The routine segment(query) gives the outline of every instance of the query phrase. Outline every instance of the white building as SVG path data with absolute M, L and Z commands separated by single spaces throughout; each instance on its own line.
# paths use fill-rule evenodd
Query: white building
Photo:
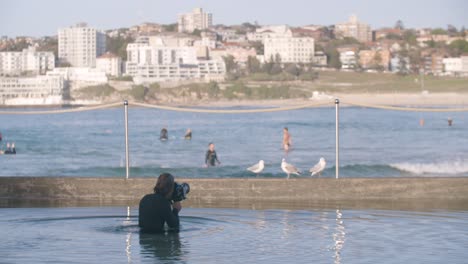
M 462 59 L 460 58 L 445 58 L 441 61 L 443 61 L 445 73 L 446 72 L 450 74 L 456 74 L 462 72 Z
M 354 51 L 348 50 L 350 51 L 346 51 L 340 52 L 340 56 L 341 68 L 344 69 L 352 69 L 356 68 L 357 64 L 357 59 L 356 52 Z
M 257 28 L 255 32 L 253 32 L 247 33 L 247 39 L 250 41 L 258 41 L 264 43 L 265 40 L 269 38 L 284 38 L 293 37 L 293 35 L 292 31 L 289 26 L 285 25 L 278 25 L 276 26 L 266 26 L 259 28 Z
M 60 104 L 62 103 L 64 88 L 64 80 L 59 76 L 37 76 L 33 77 L 6 77 L 0 78 L 0 104 L 5 105 L 33 105 L 56 104 Z
M 404 57 L 396 56 L 390 59 L 390 68 L 392 72 L 392 73 L 396 73 L 401 72 L 408 73 L 410 68 L 410 61 L 408 57 Z
M 47 76 L 57 76 L 62 77 L 65 83 L 65 87 L 67 87 L 71 90 L 74 90 L 90 86 L 93 86 L 107 83 L 108 79 L 105 72 L 95 68 L 86 68 L 64 67 L 56 68 L 52 71 L 47 72 Z
M 122 75 L 122 62 L 121 58 L 109 52 L 107 52 L 96 59 L 96 68 L 101 71 L 105 72 L 107 75 L 112 76 L 118 77 Z
M 223 60 L 197 60 L 197 47 L 189 46 L 167 46 L 162 42 L 152 42 L 153 46 L 149 43 L 132 43 L 127 46 L 127 51 L 126 74 L 133 76 L 134 83 L 147 83 L 156 82 L 177 81 L 193 79 L 197 79 L 206 81 L 213 80 L 223 80 L 226 71 Z
M 36 51 L 34 47 L 30 47 L 27 49 L 25 49 L 21 52 L 0 52 L 0 75 L 19 75 L 23 73 L 41 74 L 45 74 L 47 70 L 54 69 L 55 65 L 55 57 L 53 52 L 40 52 Z
M 193 13 L 179 14 L 178 17 L 178 31 L 181 32 L 185 32 L 192 33 L 195 29 L 202 30 L 212 27 L 213 22 L 212 21 L 212 14 L 210 13 L 205 13 L 202 8 L 196 8 L 191 12 Z
M 462 76 L 468 75 L 468 56 L 461 56 L 463 57 L 455 58 L 445 58 L 441 61 L 444 65 L 444 70 L 447 74 L 454 75 L 464 75 Z
M 106 37 L 104 33 L 96 30 L 96 29 L 88 27 L 84 22 L 71 27 L 58 29 L 58 55 L 60 63 L 69 63 L 74 67 L 96 67 L 96 57 L 100 56 L 105 53 L 106 43 Z
M 335 35 L 338 37 L 351 37 L 356 39 L 361 42 L 368 42 L 372 40 L 372 34 L 370 26 L 359 21 L 355 15 L 352 15 L 349 20 L 348 22 L 340 23 L 335 25 Z
M 266 61 L 275 61 L 278 55 L 281 60 L 280 63 L 309 63 L 313 61 L 315 51 L 314 46 L 314 39 L 306 37 L 297 38 L 293 37 L 275 37 L 273 38 L 266 38 L 264 44 L 264 53 Z

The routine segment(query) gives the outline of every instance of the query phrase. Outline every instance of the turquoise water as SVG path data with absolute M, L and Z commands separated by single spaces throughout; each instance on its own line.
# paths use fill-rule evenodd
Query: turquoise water
M 0 236 L 2 240 L 0 247 L 1 263 L 466 263 L 468 243 L 468 212 L 443 210 L 422 212 L 371 210 L 322 209 L 284 210 L 202 209 L 184 208 L 181 213 L 181 232 L 177 234 L 157 235 L 141 235 L 137 226 L 137 209 L 131 208 L 128 215 L 126 207 L 94 207 L 86 208 L 0 208 Z
M 265 160 L 266 168 L 259 177 L 286 177 L 279 167 L 284 156 L 288 162 L 306 172 L 323 156 L 328 162 L 322 177 L 335 177 L 335 108 L 316 108 L 283 112 L 248 114 L 219 114 L 185 113 L 129 107 L 129 131 L 131 176 L 143 177 L 159 175 L 162 171 L 169 171 L 178 177 L 191 178 L 257 177 L 245 169 L 261 159 Z M 340 112 L 340 177 L 468 176 L 468 119 L 466 113 L 427 113 L 401 112 L 360 108 L 343 107 Z M 124 112 L 122 108 L 52 115 L 0 115 L 0 131 L 3 135 L 2 148 L 8 142 L 15 141 L 18 154 L 14 156 L 4 155 L 0 156 L 1 171 L 0 176 L 78 176 L 125 177 Z M 203 168 L 204 156 L 209 142 L 215 142 L 221 166 L 216 168 Z M 282 129 L 286 125 L 292 134 L 293 150 L 286 154 L 281 149 Z M 159 130 L 165 126 L 169 129 L 169 141 L 159 142 Z M 189 142 L 182 138 L 187 127 L 193 130 L 193 139 Z M 447 117 L 454 118 L 453 126 L 447 126 Z M 425 124 L 422 128 L 418 121 L 425 118 Z M 310 177 L 307 172 L 300 177 Z

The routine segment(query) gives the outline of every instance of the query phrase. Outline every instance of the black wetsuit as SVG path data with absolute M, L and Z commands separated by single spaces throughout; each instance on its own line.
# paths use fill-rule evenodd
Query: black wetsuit
M 184 138 L 187 140 L 191 140 L 192 136 L 192 133 L 190 132 L 186 134 L 185 134 Z
M 166 223 L 170 228 L 174 230 L 178 230 L 179 226 L 179 221 L 178 210 L 175 208 L 172 209 L 171 202 L 160 194 L 146 194 L 141 200 L 139 206 L 139 225 L 141 232 L 153 233 L 164 232 L 164 224 Z
M 216 151 L 215 150 L 211 151 L 209 149 L 206 153 L 205 162 L 205 164 L 210 166 L 214 166 L 216 165 L 215 162 L 216 162 L 220 163 L 217 157 Z
M 160 136 L 160 140 L 167 140 L 168 138 L 168 133 L 167 129 L 163 128 L 161 131 Z
M 16 149 L 14 148 L 9 148 L 3 153 L 6 154 L 16 154 Z

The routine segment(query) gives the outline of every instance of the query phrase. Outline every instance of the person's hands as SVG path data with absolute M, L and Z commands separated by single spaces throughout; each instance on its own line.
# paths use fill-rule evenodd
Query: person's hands
M 173 208 L 177 209 L 179 213 L 181 211 L 182 207 L 181 203 L 179 202 L 174 202 L 173 204 Z

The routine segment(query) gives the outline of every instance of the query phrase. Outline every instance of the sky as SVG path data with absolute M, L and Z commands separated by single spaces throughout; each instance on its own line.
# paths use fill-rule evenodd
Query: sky
M 16 0 L 0 0 L 0 36 L 14 37 L 19 36 L 31 36 L 35 37 L 57 35 L 57 28 L 72 26 L 79 22 L 85 22 L 92 27 L 102 30 L 133 26 L 145 22 L 152 22 L 165 24 L 176 23 L 178 14 L 190 12 L 194 7 L 200 7 L 213 14 L 213 23 L 231 25 L 247 22 L 253 23 L 257 22 L 262 25 L 269 25 L 287 24 L 291 26 L 296 26 L 313 24 L 318 25 L 330 25 L 347 21 L 350 15 L 355 14 L 360 21 L 370 24 L 372 28 L 393 27 L 397 20 L 402 20 L 406 28 L 440 27 L 445 29 L 449 23 L 459 29 L 463 26 L 468 27 L 468 0 L 389 0 L 385 1 L 375 0 L 319 0 L 280 0 L 205 0 L 201 1 L 189 0 Z

